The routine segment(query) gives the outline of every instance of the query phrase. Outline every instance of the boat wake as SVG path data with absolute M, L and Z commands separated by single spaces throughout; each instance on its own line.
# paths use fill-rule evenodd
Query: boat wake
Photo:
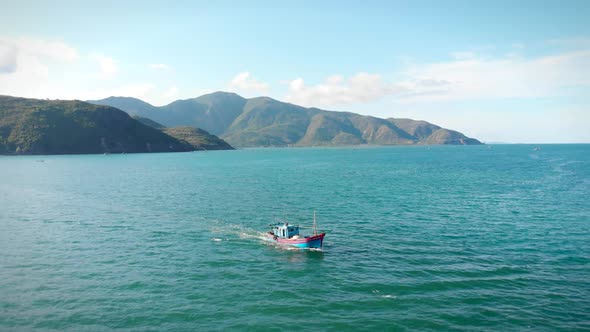
M 234 239 L 264 239 L 264 233 L 259 231 L 242 225 L 232 224 L 222 224 L 221 221 L 215 221 L 210 225 L 209 230 L 213 235 L 211 239 L 212 241 L 217 242 L 226 241 Z

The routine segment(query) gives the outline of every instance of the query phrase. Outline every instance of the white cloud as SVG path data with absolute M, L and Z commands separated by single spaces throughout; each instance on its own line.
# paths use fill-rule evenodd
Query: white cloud
M 44 67 L 43 72 L 47 72 L 47 67 L 46 63 L 51 60 L 70 62 L 77 60 L 79 57 L 78 51 L 74 48 L 60 41 L 51 41 L 38 39 L 22 38 L 18 39 L 4 38 L 0 38 L 0 75 L 5 74 L 12 74 L 17 72 L 17 70 L 26 71 L 31 70 L 27 66 L 34 62 L 37 67 L 41 66 Z
M 44 96 L 51 88 L 48 83 L 49 79 L 49 69 L 38 57 L 26 54 L 18 54 L 16 59 L 17 63 L 16 67 L 3 67 L 9 70 L 0 73 L 0 95 L 29 96 L 29 97 Z
M 476 99 L 511 98 L 526 98 L 560 96 L 567 95 L 573 89 L 590 85 L 590 49 L 534 58 L 514 57 L 514 56 L 492 59 L 476 57 L 432 64 L 416 65 L 406 70 L 406 75 L 415 80 L 432 80 L 448 82 L 444 93 L 401 96 L 407 102 L 461 100 Z
M 179 89 L 175 86 L 171 86 L 163 95 L 164 98 L 171 99 L 177 96 L 179 91 Z
M 17 68 L 17 56 L 18 54 L 16 46 L 12 44 L 2 40 L 0 40 L 0 74 L 4 74 L 11 73 L 15 72 Z
M 90 57 L 97 62 L 99 66 L 100 70 L 99 78 L 104 79 L 109 78 L 113 76 L 117 73 L 118 69 L 118 64 L 117 66 L 118 61 L 110 57 L 102 55 L 94 55 Z
M 347 79 L 339 75 L 334 75 L 327 78 L 324 83 L 312 86 L 307 86 L 302 78 L 298 78 L 289 82 L 289 91 L 286 99 L 287 101 L 306 106 L 326 106 L 361 103 L 376 100 L 388 95 L 395 95 L 403 93 L 407 91 L 406 87 L 385 82 L 380 75 L 361 72 Z
M 149 64 L 149 68 L 157 70 L 168 70 L 172 68 L 169 65 L 160 63 L 158 64 Z
M 74 48 L 60 41 L 51 41 L 39 39 L 33 39 L 23 38 L 14 41 L 19 50 L 25 53 L 42 57 L 46 57 L 69 62 L 79 59 L 78 51 Z
M 443 127 L 460 131 L 470 137 L 474 137 L 485 142 L 534 143 L 569 143 L 590 142 L 590 133 L 586 124 L 590 123 L 590 114 L 585 107 L 562 107 L 532 110 L 526 111 L 505 105 L 495 110 L 484 110 L 472 107 L 460 109 L 447 108 L 443 112 L 438 103 L 434 108 L 403 110 L 395 112 L 395 117 L 421 119 L 434 123 Z
M 79 59 L 78 51 L 74 48 L 62 42 L 58 41 L 24 38 L 17 39 L 13 38 L 0 38 L 0 94 L 34 97 L 41 97 L 54 96 L 52 92 L 56 89 L 54 84 L 50 84 L 50 66 L 61 67 L 71 64 Z M 59 73 L 56 69 L 53 73 Z
M 426 78 L 414 78 L 403 81 L 391 82 L 384 80 L 381 75 L 362 72 L 347 79 L 339 75 L 334 75 L 327 78 L 324 83 L 311 86 L 306 85 L 303 79 L 299 78 L 288 82 L 289 86 L 289 90 L 285 99 L 294 103 L 306 106 L 333 106 L 365 103 L 376 101 L 382 98 L 392 96 L 398 98 L 428 94 L 435 94 L 443 92 L 449 82 L 445 80 Z
M 402 103 L 433 102 L 460 100 L 565 96 L 590 85 L 590 48 L 575 51 L 532 58 L 511 55 L 497 58 L 485 58 L 469 52 L 453 53 L 450 61 L 426 64 L 408 64 L 396 81 L 385 81 L 380 74 L 359 73 L 347 79 L 338 75 L 329 77 L 322 83 L 314 85 L 307 85 L 302 77 L 288 81 L 289 89 L 285 99 L 291 102 L 307 106 L 333 106 L 364 103 L 375 101 L 385 97 L 390 97 Z
M 55 41 L 38 39 L 24 38 L 20 38 L 16 39 L 12 38 L 0 38 L 0 54 L 11 50 L 15 53 L 42 58 L 70 62 L 79 59 L 78 51 L 74 48 L 60 41 Z
M 231 81 L 228 87 L 228 90 L 246 94 L 268 94 L 270 90 L 270 87 L 268 83 L 260 82 L 255 79 L 250 77 L 250 72 L 243 72 L 236 75 Z

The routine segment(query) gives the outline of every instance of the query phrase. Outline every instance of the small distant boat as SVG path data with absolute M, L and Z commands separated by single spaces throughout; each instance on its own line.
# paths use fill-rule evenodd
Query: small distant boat
M 535 147 L 534 146 L 533 151 L 539 151 L 542 149 L 539 147 Z
M 272 242 L 282 245 L 290 246 L 303 249 L 316 248 L 322 248 L 325 235 L 325 233 L 319 233 L 317 227 L 316 219 L 314 210 L 313 229 L 313 235 L 307 236 L 300 235 L 299 231 L 300 227 L 295 225 L 290 225 L 286 222 L 282 222 L 274 224 L 270 224 L 271 230 L 265 233 L 265 239 Z

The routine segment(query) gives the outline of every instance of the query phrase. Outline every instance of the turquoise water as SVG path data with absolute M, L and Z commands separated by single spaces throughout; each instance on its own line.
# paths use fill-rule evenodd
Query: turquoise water
M 141 331 L 310 330 L 342 331 L 353 330 L 521 330 L 542 331 L 590 329 L 590 145 L 544 145 L 539 152 L 526 145 L 499 145 L 495 146 L 268 149 L 168 154 L 0 157 L 0 330 L 108 330 L 118 328 Z M 260 234 L 275 217 L 309 226 L 316 208 L 320 229 L 327 232 L 324 251 L 285 250 L 260 241 Z

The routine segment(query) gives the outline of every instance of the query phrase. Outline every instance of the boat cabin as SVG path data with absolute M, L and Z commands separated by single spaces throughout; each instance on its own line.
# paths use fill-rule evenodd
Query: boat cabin
M 291 225 L 287 223 L 281 223 L 277 224 L 271 225 L 272 229 L 272 234 L 277 237 L 282 238 L 291 238 L 295 236 L 299 236 L 299 226 Z

